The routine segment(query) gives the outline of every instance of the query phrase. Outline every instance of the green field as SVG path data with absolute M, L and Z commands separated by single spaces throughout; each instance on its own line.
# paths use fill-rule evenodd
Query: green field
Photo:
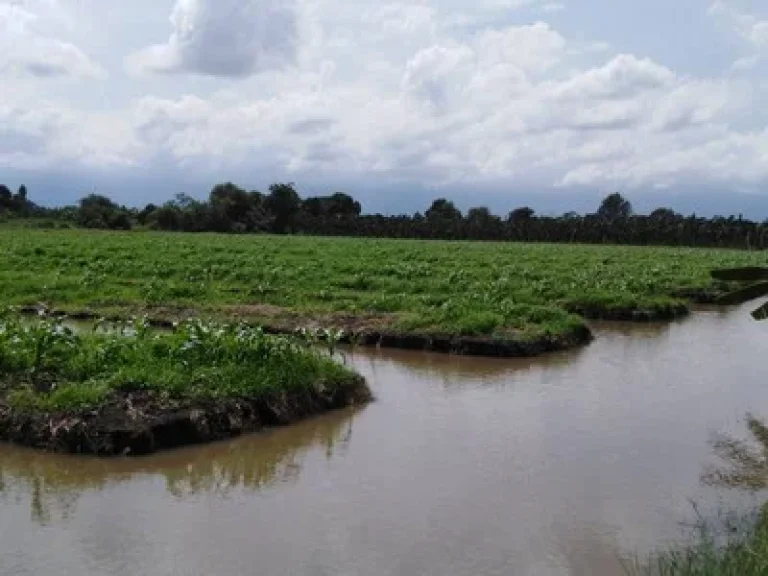
M 160 448 L 225 438 L 268 425 L 291 423 L 303 417 L 371 399 L 364 379 L 309 342 L 264 333 L 262 329 L 242 324 L 213 324 L 198 319 L 181 322 L 171 331 L 155 331 L 145 319 L 95 325 L 93 330 L 74 330 L 60 318 L 26 319 L 11 311 L 0 313 L 0 439 L 57 451 L 117 455 L 128 449 L 134 453 L 148 453 Z
M 708 270 L 716 267 L 764 264 L 767 258 L 763 253 L 720 250 L 602 246 L 420 241 L 271 236 L 245 236 L 31 230 L 0 230 L 0 294 L 5 304 L 30 305 L 42 302 L 57 309 L 129 314 L 145 312 L 162 318 L 194 313 L 225 317 L 239 316 L 255 320 L 301 322 L 311 320 L 326 326 L 396 330 L 401 332 L 492 336 L 501 338 L 534 339 L 567 332 L 584 323 L 581 317 L 568 311 L 587 311 L 593 315 L 638 311 L 660 315 L 687 301 L 679 296 L 713 289 Z
M 315 386 L 329 388 L 355 382 L 355 374 L 329 356 L 297 340 L 264 334 L 261 330 L 245 326 L 211 324 L 198 320 L 183 321 L 172 331 L 155 331 L 143 320 L 129 321 L 105 331 L 77 332 L 62 323 L 62 319 L 44 319 L 28 322 L 13 314 L 4 313 L 0 318 L 0 401 L 4 397 L 11 408 L 50 412 L 91 408 L 101 404 L 113 391 L 125 389 L 151 391 L 171 399 L 196 401 L 244 398 L 255 400 L 278 394 L 300 394 Z

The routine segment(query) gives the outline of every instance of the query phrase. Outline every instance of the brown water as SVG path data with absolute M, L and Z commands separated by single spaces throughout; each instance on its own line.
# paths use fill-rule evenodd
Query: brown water
M 70 576 L 103 575 L 436 575 L 621 575 L 618 557 L 647 552 L 685 534 L 680 524 L 694 517 L 690 499 L 697 501 L 703 514 L 751 503 L 748 497 L 703 486 L 699 477 L 714 462 L 709 441 L 716 432 L 742 433 L 745 412 L 768 412 L 768 324 L 750 321 L 748 306 L 730 313 L 701 312 L 685 322 L 662 326 L 600 326 L 596 342 L 582 350 L 537 360 L 507 361 L 388 351 L 358 351 L 349 360 L 368 378 L 379 400 L 363 410 L 337 413 L 290 428 L 207 447 L 188 449 L 139 460 L 98 460 L 53 456 L 0 446 L 0 574 Z

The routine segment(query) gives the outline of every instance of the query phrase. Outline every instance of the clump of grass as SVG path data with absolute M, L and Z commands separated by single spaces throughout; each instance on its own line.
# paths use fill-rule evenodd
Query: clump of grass
M 241 324 L 218 324 L 195 320 L 180 323 L 170 332 L 153 331 L 145 319 L 137 319 L 101 330 L 98 324 L 92 333 L 73 332 L 60 318 L 42 318 L 34 322 L 24 322 L 16 314 L 6 313 L 0 316 L 0 396 L 15 410 L 62 411 L 97 407 L 117 390 L 148 390 L 169 398 L 195 401 L 228 398 L 255 400 L 287 393 L 302 394 L 318 388 L 326 390 L 359 382 L 359 377 L 325 353 L 301 340 L 265 334 L 261 329 Z
M 627 574 L 631 576 L 763 576 L 768 573 L 768 511 L 764 508 L 754 514 L 740 517 L 726 517 L 715 523 L 701 521 L 697 526 L 694 543 L 686 547 L 665 552 L 644 563 L 636 561 L 625 566 Z
M 768 574 L 768 504 L 745 515 L 722 515 L 713 522 L 699 517 L 692 544 L 663 552 L 644 563 L 636 562 L 626 568 L 629 575 L 648 576 L 762 576 Z M 768 426 L 752 415 L 747 416 L 747 424 L 752 440 L 743 440 L 725 436 L 718 437 L 714 443 L 715 453 L 724 461 L 725 466 L 710 470 L 704 476 L 704 481 L 709 484 L 731 488 L 738 488 L 756 492 L 768 488 Z
M 403 318 L 398 327 L 407 331 L 422 331 L 430 333 L 447 333 L 465 336 L 483 336 L 488 335 L 501 338 L 513 338 L 519 340 L 535 340 L 543 337 L 569 335 L 585 329 L 584 320 L 559 308 L 518 303 L 502 300 L 492 310 L 484 311 L 465 299 L 456 299 L 447 301 L 435 310 L 418 315 L 413 315 Z
M 594 293 L 575 295 L 567 299 L 565 305 L 568 310 L 577 311 L 590 317 L 599 317 L 603 316 L 610 317 L 615 313 L 636 314 L 646 313 L 656 318 L 663 319 L 683 315 L 687 310 L 687 305 L 682 299 L 664 295 L 638 295 L 631 292 L 596 292 Z

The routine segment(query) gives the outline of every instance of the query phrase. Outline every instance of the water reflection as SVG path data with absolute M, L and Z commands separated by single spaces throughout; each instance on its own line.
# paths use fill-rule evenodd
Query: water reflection
M 651 339 L 662 338 L 668 335 L 673 327 L 681 326 L 686 320 L 681 319 L 671 322 L 656 322 L 634 323 L 611 321 L 592 321 L 588 324 L 597 338 L 604 337 L 613 337 L 617 336 L 630 337 L 637 339 Z
M 474 386 L 494 383 L 524 376 L 528 372 L 546 367 L 557 367 L 564 368 L 584 354 L 585 347 L 566 352 L 556 353 L 536 358 L 490 358 L 448 355 L 400 350 L 357 349 L 349 352 L 350 358 L 358 364 L 365 364 L 368 370 L 375 374 L 381 364 L 395 364 L 398 369 L 418 377 L 441 382 L 446 388 L 455 387 Z
M 250 437 L 233 442 L 207 446 L 187 452 L 183 461 L 170 466 L 165 462 L 154 462 L 153 466 L 162 465 L 168 492 L 179 498 L 204 492 L 221 496 L 236 490 L 258 490 L 280 483 L 288 483 L 296 480 L 302 468 L 302 462 L 309 450 L 318 451 L 328 460 L 347 451 L 352 435 L 355 410 L 345 410 L 290 428 L 271 431 L 263 435 Z
M 55 519 L 66 519 L 72 515 L 79 496 L 88 491 L 102 491 L 110 486 L 143 476 L 161 476 L 164 480 L 167 492 L 174 497 L 181 499 L 202 493 L 226 496 L 235 491 L 257 491 L 277 484 L 294 482 L 301 471 L 303 461 L 309 452 L 316 452 L 329 460 L 345 452 L 351 440 L 355 416 L 360 409 L 338 411 L 285 429 L 277 429 L 231 441 L 184 449 L 143 458 L 100 459 L 54 455 L 0 444 L 0 503 L 28 497 L 32 520 L 44 525 Z
M 552 528 L 554 539 L 552 548 L 559 558 L 565 574 L 573 576 L 618 575 L 623 573 L 624 566 L 628 564 L 628 560 L 623 552 L 616 538 L 617 528 L 598 523 L 591 523 L 585 522 L 578 531 L 566 523 L 556 523 Z

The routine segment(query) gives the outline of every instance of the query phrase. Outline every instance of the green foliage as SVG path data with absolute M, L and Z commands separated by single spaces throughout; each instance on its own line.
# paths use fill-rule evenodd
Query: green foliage
M 607 221 L 624 220 L 628 219 L 632 214 L 632 207 L 630 202 L 618 193 L 613 193 L 604 198 L 597 212 L 597 216 L 602 219 Z
M 349 383 L 354 375 L 330 357 L 302 340 L 266 335 L 262 330 L 242 324 L 215 324 L 197 320 L 180 323 L 171 333 L 152 330 L 145 318 L 119 323 L 99 322 L 91 333 L 77 333 L 66 326 L 60 318 L 44 318 L 29 322 L 7 311 L 0 319 L 0 390 L 5 391 L 8 403 L 16 409 L 52 411 L 96 407 L 115 389 L 151 390 L 176 399 L 258 398 L 283 391 L 299 391 L 315 387 L 331 387 Z M 332 355 L 340 335 L 330 332 L 324 335 Z
M 460 221 L 463 216 L 461 212 L 454 204 L 454 203 L 444 198 L 440 198 L 435 200 L 425 214 L 428 220 L 435 222 L 446 221 Z
M 95 194 L 90 194 L 80 200 L 77 221 L 78 225 L 86 228 L 107 229 L 130 230 L 132 226 L 130 216 L 127 209 L 116 204 L 106 196 Z
M 715 522 L 700 521 L 697 527 L 694 542 L 689 546 L 667 551 L 644 563 L 638 562 L 627 566 L 626 572 L 633 576 L 763 576 L 768 573 L 768 510 L 764 509 L 751 517 L 724 517 Z
M 292 184 L 277 183 L 270 186 L 270 192 L 265 201 L 266 206 L 268 210 L 273 216 L 274 220 L 272 228 L 275 233 L 285 233 L 293 230 L 296 217 L 301 207 L 301 200 L 297 192 Z
M 424 213 L 392 215 L 364 214 L 360 203 L 347 193 L 337 192 L 330 195 L 302 198 L 293 184 L 279 183 L 271 185 L 267 196 L 258 191 L 247 191 L 230 182 L 215 185 L 204 201 L 182 192 L 160 206 L 150 203 L 141 209 L 121 207 L 106 196 L 94 194 L 84 197 L 77 206 L 50 208 L 38 206 L 28 200 L 26 188 L 22 186 L 16 194 L 0 183 L 0 223 L 4 225 L 21 219 L 37 221 L 26 226 L 52 228 L 76 225 L 84 228 L 125 229 L 138 228 L 169 231 L 234 233 L 238 234 L 267 232 L 333 236 L 541 242 L 711 247 L 753 250 L 768 248 L 768 222 L 755 222 L 738 216 L 703 218 L 695 215 L 683 216 L 664 206 L 653 210 L 650 215 L 633 214 L 631 203 L 618 192 L 607 196 L 594 214 L 580 215 L 573 211 L 557 216 L 537 215 L 531 207 L 516 207 L 504 220 L 483 206 L 470 208 L 465 215 L 447 198 L 436 199 Z
M 721 515 L 713 520 L 699 517 L 692 540 L 688 545 L 670 549 L 656 555 L 651 560 L 627 566 L 629 574 L 648 576 L 760 576 L 768 574 L 768 505 L 754 510 L 751 514 L 738 516 L 733 514 Z M 714 452 L 722 459 L 722 465 L 712 469 L 703 477 L 706 484 L 722 487 L 737 488 L 754 492 L 765 490 L 768 484 L 768 428 L 764 422 L 748 413 L 747 424 L 751 440 L 741 440 L 724 434 L 714 441 Z
M 249 237 L 211 234 L 133 233 L 73 231 L 0 230 L 0 299 L 10 305 L 34 305 L 41 301 L 53 307 L 73 310 L 86 308 L 100 313 L 141 314 L 150 306 L 157 310 L 191 309 L 223 318 L 252 313 L 255 319 L 262 319 L 254 306 L 306 317 L 373 315 L 379 327 L 444 333 L 457 330 L 482 334 L 558 334 L 584 323 L 569 311 L 587 305 L 606 312 L 618 310 L 664 310 L 685 303 L 678 295 L 715 290 L 710 269 L 763 264 L 763 254 L 722 250 L 533 244 L 518 244 L 269 236 Z

